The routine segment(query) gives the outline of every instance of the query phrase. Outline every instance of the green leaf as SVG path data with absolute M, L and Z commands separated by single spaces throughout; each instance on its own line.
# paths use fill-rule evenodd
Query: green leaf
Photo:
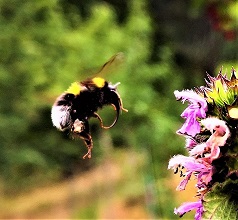
M 216 220 L 220 219 L 225 220 L 238 219 L 238 180 L 234 181 L 230 180 L 227 180 L 227 181 L 221 184 L 219 184 L 215 185 L 213 189 L 208 193 L 205 195 L 204 200 L 204 207 L 205 213 L 204 211 L 203 218 L 206 219 L 211 219 Z

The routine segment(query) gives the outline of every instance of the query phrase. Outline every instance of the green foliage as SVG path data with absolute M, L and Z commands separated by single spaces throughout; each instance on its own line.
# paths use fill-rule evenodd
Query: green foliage
M 66 17 L 58 1 L 41 1 L 33 2 L 29 0 L 23 1 L 12 0 L 11 2 L 5 0 L 0 3 L 1 10 L 0 27 L 3 33 L 0 37 L 1 43 L 0 50 L 2 55 L 0 59 L 0 89 L 1 93 L 0 100 L 1 104 L 0 117 L 1 122 L 0 155 L 0 167 L 2 178 L 8 182 L 8 187 L 12 186 L 17 190 L 27 185 L 35 185 L 38 181 L 37 176 L 41 177 L 42 182 L 57 178 L 63 174 L 73 173 L 76 165 L 81 163 L 81 158 L 85 151 L 83 142 L 79 140 L 71 141 L 68 136 L 60 133 L 51 125 L 50 116 L 50 110 L 55 98 L 69 86 L 74 80 L 82 80 L 95 73 L 89 69 L 95 69 L 101 65 L 114 54 L 120 51 L 124 52 L 127 60 L 122 72 L 105 76 L 109 80 L 113 82 L 120 81 L 119 91 L 126 107 L 130 113 L 122 114 L 118 124 L 110 131 L 114 142 L 128 146 L 135 146 L 139 149 L 148 149 L 159 169 L 160 163 L 166 164 L 170 152 L 159 150 L 165 147 L 169 148 L 178 146 L 173 138 L 168 142 L 170 136 L 173 136 L 176 125 L 170 116 L 174 111 L 174 103 L 172 92 L 181 81 L 174 73 L 173 65 L 170 61 L 172 54 L 168 47 L 164 47 L 161 55 L 161 63 L 149 65 L 150 47 L 150 41 L 152 29 L 149 17 L 145 10 L 143 0 L 131 4 L 132 9 L 127 22 L 123 26 L 116 23 L 114 11 L 107 4 L 95 4 L 88 19 L 83 21 L 73 9 Z M 94 161 L 102 146 L 95 139 Z M 97 138 L 98 125 L 92 122 L 96 126 L 95 137 Z M 122 129 L 129 134 L 124 136 Z
M 206 219 L 237 219 L 238 217 L 237 206 L 238 208 L 238 181 L 235 181 L 229 180 L 224 183 L 220 184 L 217 184 L 211 192 L 207 193 L 205 198 L 204 205 L 205 212 L 203 217 Z

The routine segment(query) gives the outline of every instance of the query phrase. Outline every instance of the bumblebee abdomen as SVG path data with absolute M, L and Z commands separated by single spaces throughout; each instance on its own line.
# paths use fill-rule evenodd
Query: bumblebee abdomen
M 63 105 L 54 105 L 52 108 L 51 113 L 51 117 L 53 125 L 57 128 L 62 131 L 66 129 L 70 128 L 71 122 L 72 121 L 70 111 L 71 113 L 71 106 Z

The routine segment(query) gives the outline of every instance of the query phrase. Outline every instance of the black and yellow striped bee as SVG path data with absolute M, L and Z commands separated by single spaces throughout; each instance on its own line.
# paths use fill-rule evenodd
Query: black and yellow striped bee
M 102 128 L 107 129 L 113 127 L 116 123 L 119 117 L 121 110 L 127 111 L 123 106 L 122 101 L 116 87 L 121 83 L 112 84 L 108 82 L 102 77 L 94 77 L 81 82 L 76 82 L 72 83 L 70 87 L 56 99 L 51 111 L 51 116 L 53 125 L 61 131 L 68 130 L 73 134 L 83 139 L 87 147 L 88 151 L 83 157 L 85 159 L 86 157 L 91 158 L 91 152 L 93 147 L 93 143 L 90 131 L 89 123 L 89 119 L 93 117 L 99 119 Z M 112 105 L 116 112 L 116 117 L 113 123 L 109 126 L 104 126 L 101 117 L 97 114 L 98 109 L 102 108 L 106 105 Z M 109 67 L 123 54 L 119 53 L 114 56 L 106 63 L 102 67 L 98 74 L 99 74 L 109 68 Z

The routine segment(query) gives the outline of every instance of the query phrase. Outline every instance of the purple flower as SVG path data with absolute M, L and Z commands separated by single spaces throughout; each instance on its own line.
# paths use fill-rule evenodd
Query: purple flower
M 198 162 L 198 160 L 194 159 L 196 158 L 180 155 L 176 155 L 171 158 L 169 162 L 168 169 L 174 169 L 174 172 L 178 167 L 182 167 L 185 168 L 189 171 L 201 171 L 207 168 L 206 167 L 204 164 Z
M 175 173 L 177 173 L 179 168 L 183 169 L 183 173 L 181 170 L 181 173 L 183 177 L 183 179 L 179 184 L 176 189 L 180 191 L 185 189 L 186 186 L 192 175 L 193 173 L 197 179 L 198 186 L 202 185 L 207 184 L 211 181 L 211 176 L 212 178 L 213 171 L 212 167 L 210 163 L 208 163 L 201 158 L 200 159 L 196 159 L 192 157 L 188 157 L 181 155 L 177 155 L 172 158 L 171 158 L 169 162 L 168 169 L 173 169 Z
M 208 130 L 211 134 L 205 142 L 197 143 L 197 141 L 190 137 L 186 140 L 186 147 L 189 152 L 189 156 L 177 155 L 172 157 L 169 162 L 168 169 L 173 169 L 176 174 L 180 169 L 180 176 L 184 178 L 182 180 L 179 184 L 176 189 L 182 191 L 180 190 L 185 190 L 186 186 L 192 175 L 196 178 L 197 181 L 196 186 L 198 190 L 198 195 L 200 196 L 200 200 L 197 202 L 184 203 L 177 209 L 175 209 L 175 213 L 183 216 L 187 212 L 196 209 L 195 219 L 201 219 L 202 213 L 204 212 L 202 204 L 202 200 L 203 196 L 208 190 L 209 183 L 211 183 L 212 177 L 216 170 L 213 166 L 212 161 L 220 157 L 221 153 L 220 148 L 226 144 L 227 140 L 230 136 L 230 131 L 228 127 L 225 122 L 216 118 L 209 117 L 211 118 L 202 119 L 200 123 L 203 127 L 203 131 Z
M 206 100 L 195 92 L 191 90 L 186 90 L 180 91 L 182 92 L 175 90 L 174 94 L 177 100 L 181 99 L 183 103 L 187 100 L 190 104 L 189 105 L 184 111 L 181 115 L 181 117 L 185 118 L 186 120 L 184 124 L 177 132 L 177 133 L 190 135 L 194 137 L 196 134 L 200 132 L 200 125 L 198 121 L 197 122 L 197 118 L 206 118 L 207 104 Z
M 185 174 L 184 173 L 184 178 L 179 184 L 176 189 L 178 191 L 180 191 L 185 190 L 186 186 L 188 183 L 188 182 L 190 179 L 192 175 L 192 172 L 190 171 L 188 172 Z
M 186 145 L 185 146 L 187 150 L 192 150 L 197 144 L 197 142 L 193 139 L 189 137 L 186 139 Z
M 181 217 L 186 213 L 194 209 L 196 209 L 195 219 L 198 220 L 200 220 L 202 216 L 203 210 L 203 208 L 202 201 L 200 200 L 196 202 L 188 202 L 184 203 L 178 208 L 176 209 L 175 207 L 174 212 L 175 214 L 179 214 L 180 218 Z
M 198 202 L 188 202 L 184 203 L 179 207 L 173 211 L 181 217 L 186 213 L 194 209 L 196 212 L 195 219 L 200 220 L 205 211 L 209 212 L 209 208 L 204 209 L 203 206 L 210 201 L 204 199 L 208 192 L 212 192 L 214 184 L 224 182 L 229 178 L 229 174 L 233 172 L 237 172 L 237 167 L 232 163 L 237 156 L 236 152 L 237 148 L 237 121 L 238 117 L 237 110 L 237 101 L 238 89 L 237 91 L 238 82 L 233 68 L 231 80 L 227 79 L 226 75 L 218 74 L 218 77 L 214 78 L 209 76 L 208 87 L 200 87 L 194 91 L 190 90 L 177 91 L 173 92 L 177 99 L 183 103 L 187 101 L 188 105 L 181 115 L 185 120 L 185 124 L 176 132 L 186 138 L 186 143 L 185 147 L 188 152 L 189 156 L 178 155 L 171 158 L 169 162 L 168 168 L 174 170 L 174 173 L 179 173 L 182 180 L 176 188 L 178 190 L 185 190 L 186 186 L 191 178 L 195 178 L 197 191 L 196 195 L 198 198 Z

